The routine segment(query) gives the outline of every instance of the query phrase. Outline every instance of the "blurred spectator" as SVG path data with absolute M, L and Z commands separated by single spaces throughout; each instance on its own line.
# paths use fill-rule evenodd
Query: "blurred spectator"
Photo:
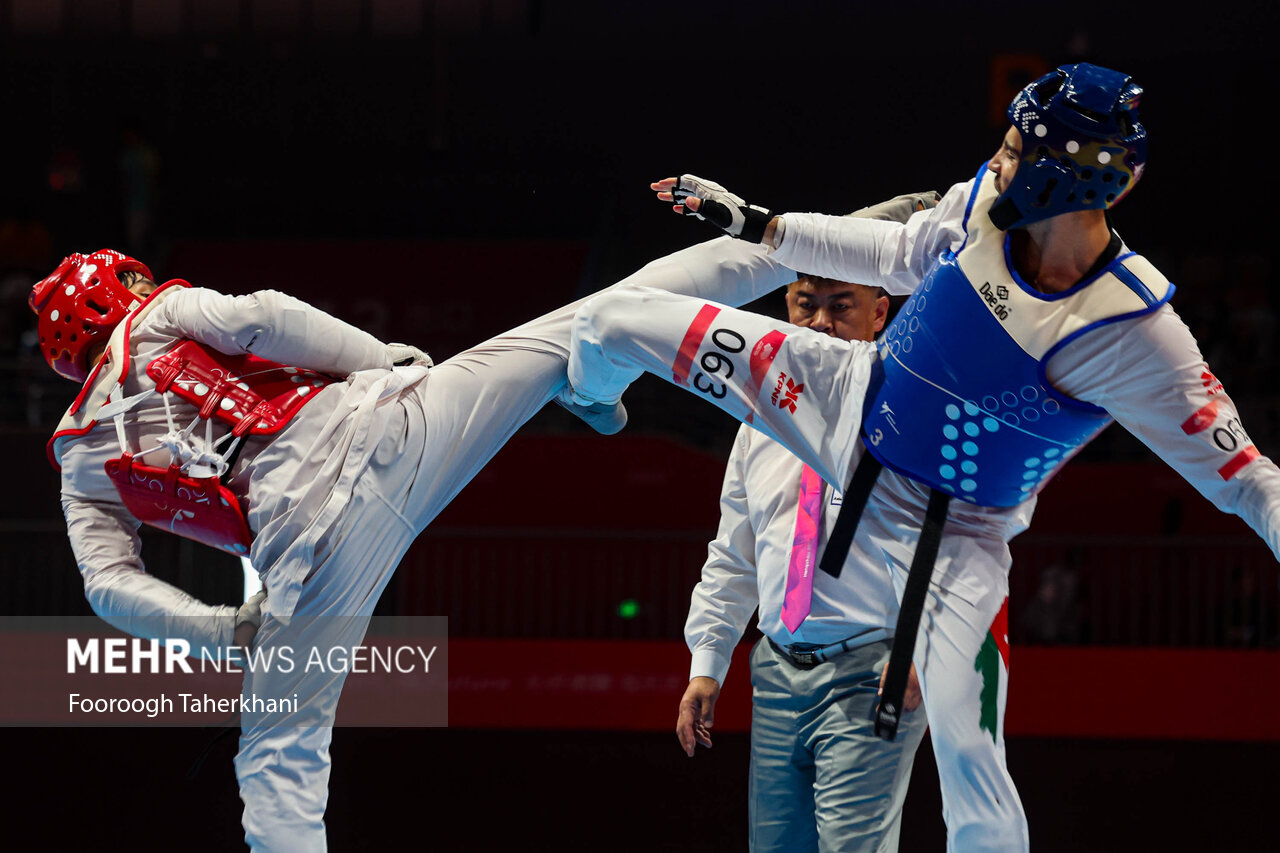
M 1079 588 L 1079 566 L 1082 556 L 1073 548 L 1063 561 L 1046 567 L 1041 573 L 1034 598 L 1023 607 L 1019 616 L 1019 625 L 1023 642 L 1034 645 L 1072 644 L 1084 641 L 1086 632 L 1082 623 Z
M 84 191 L 86 182 L 84 164 L 79 150 L 72 146 L 66 145 L 55 149 L 49 159 L 48 172 L 48 186 L 56 194 L 74 195 Z
M 0 219 L 0 356 L 10 357 L 16 354 L 20 348 L 20 337 L 25 330 L 34 325 L 27 303 L 27 297 L 34 282 L 45 275 L 53 265 L 54 241 L 50 228 L 38 213 L 30 198 L 21 197 L 12 208 L 12 212 Z
M 1270 303 L 1268 283 L 1271 262 L 1261 254 L 1248 254 L 1234 258 L 1221 300 L 1226 312 L 1226 323 L 1221 336 L 1206 348 L 1206 355 L 1211 363 L 1222 366 L 1218 376 L 1237 396 L 1270 391 L 1274 352 L 1274 341 L 1277 322 L 1275 312 Z
M 1206 355 L 1210 355 L 1215 345 L 1226 336 L 1227 314 L 1222 295 L 1226 280 L 1226 272 L 1223 259 L 1216 255 L 1193 253 L 1185 257 L 1179 266 L 1175 281 L 1177 288 L 1174 299 L 1176 309 L 1204 350 Z M 1220 363 L 1214 362 L 1215 366 L 1220 367 Z
M 158 192 L 161 161 L 158 150 L 144 134 L 140 122 L 133 118 L 125 124 L 117 167 L 119 183 L 119 201 L 123 218 L 127 253 L 137 256 L 153 256 L 157 247 L 152 243 Z
M 1214 636 L 1216 645 L 1237 648 L 1254 648 L 1273 645 L 1275 640 L 1277 615 L 1274 607 L 1265 600 L 1261 593 L 1257 571 L 1236 564 L 1231 570 L 1230 585 L 1216 616 Z
M 91 190 L 90 170 L 84 153 L 73 144 L 57 144 L 48 156 L 45 179 L 46 185 L 47 220 L 54 239 L 54 253 L 60 257 L 71 251 L 84 251 L 83 245 L 95 236 L 102 234 L 103 223 Z M 49 273 L 47 269 L 40 272 L 40 278 Z
M 23 344 L 22 337 L 24 332 L 35 325 L 32 321 L 33 316 L 28 306 L 27 297 L 36 278 L 18 271 L 10 271 L 0 275 L 0 357 L 8 359 L 18 356 Z
M 14 206 L 13 210 L 0 221 L 0 275 L 6 275 L 14 271 L 33 272 L 50 268 L 53 261 L 53 237 L 48 225 L 37 212 L 36 207 L 29 199 L 22 199 Z

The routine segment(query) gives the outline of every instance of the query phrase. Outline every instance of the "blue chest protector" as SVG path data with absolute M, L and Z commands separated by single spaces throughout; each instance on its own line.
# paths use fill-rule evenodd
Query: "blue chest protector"
M 987 212 L 996 195 L 994 177 L 984 166 L 973 189 L 965 219 L 966 241 L 958 253 L 944 253 L 909 299 L 881 340 L 883 382 L 868 409 L 862 432 L 869 453 L 890 469 L 970 503 L 1001 507 L 1014 506 L 1036 493 L 1069 457 L 1111 422 L 1105 410 L 1067 396 L 1051 386 L 1044 369 L 1051 356 L 1068 343 L 1102 325 L 1150 314 L 1170 298 L 1175 288 L 1142 257 L 1124 251 L 1097 274 L 1062 293 L 1042 294 L 1023 282 L 1009 262 L 1007 236 L 992 225 Z

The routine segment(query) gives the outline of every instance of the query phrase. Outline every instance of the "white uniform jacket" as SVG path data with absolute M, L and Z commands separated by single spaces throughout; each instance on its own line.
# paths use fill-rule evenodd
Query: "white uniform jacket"
M 277 436 L 249 439 L 227 485 L 248 508 L 248 522 L 256 535 L 250 558 L 263 575 L 270 611 L 287 623 L 308 568 L 317 539 L 342 509 L 354 478 L 366 466 L 394 408 L 389 405 L 403 388 L 425 375 L 423 368 L 393 370 L 385 345 L 369 334 L 282 293 L 267 291 L 235 297 L 200 288 L 175 288 L 156 295 L 162 300 L 141 310 L 127 342 L 130 360 L 122 391 L 126 397 L 155 387 L 145 373 L 146 364 L 187 338 L 226 353 L 252 352 L 261 357 L 347 379 L 324 388 Z M 183 638 L 191 643 L 193 655 L 204 649 L 230 646 L 236 608 L 208 606 L 145 572 L 141 559 L 137 520 L 126 510 L 102 466 L 122 453 L 113 424 L 108 419 L 81 436 L 71 436 L 59 441 L 62 503 L 71 542 L 93 611 L 115 627 L 142 638 Z M 152 448 L 168 429 L 163 397 L 153 394 L 128 411 L 126 436 L 134 451 Z M 195 407 L 170 395 L 180 427 L 195 417 Z
M 1191 333 L 1168 304 L 1149 315 L 1133 321 L 1102 326 L 1067 345 L 1047 364 L 1048 378 L 1064 393 L 1107 410 L 1115 420 L 1136 436 L 1221 510 L 1242 517 L 1280 558 L 1280 470 L 1257 450 L 1241 456 L 1252 444 L 1228 395 L 1210 370 Z M 953 186 L 936 208 L 915 214 L 906 224 L 803 213 L 787 213 L 784 242 L 772 255 L 782 264 L 841 279 L 865 281 L 899 294 L 912 291 L 941 252 L 958 250 L 964 238 L 963 222 L 974 181 Z M 922 519 L 927 493 L 884 471 L 877 492 L 890 491 L 900 500 L 915 504 Z M 1026 506 L 990 513 L 992 535 L 1026 510 Z M 951 523 L 960 515 L 973 516 L 968 507 L 952 506 Z

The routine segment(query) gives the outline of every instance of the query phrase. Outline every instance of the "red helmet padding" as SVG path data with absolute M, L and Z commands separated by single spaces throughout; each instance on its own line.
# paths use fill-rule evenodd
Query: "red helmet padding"
M 78 383 L 85 382 L 89 373 L 88 350 L 95 342 L 105 343 L 113 330 L 141 300 L 129 291 L 120 280 L 120 275 L 127 272 L 139 272 L 152 280 L 151 271 L 139 261 L 115 251 L 104 249 L 88 255 L 73 254 L 64 259 L 53 273 L 35 285 L 29 298 L 30 307 L 39 316 L 38 331 L 41 354 L 57 373 Z

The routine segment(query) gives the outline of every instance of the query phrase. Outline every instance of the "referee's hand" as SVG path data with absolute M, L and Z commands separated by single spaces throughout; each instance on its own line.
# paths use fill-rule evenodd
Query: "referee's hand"
M 720 685 L 712 678 L 699 676 L 692 678 L 680 702 L 676 731 L 677 737 L 686 754 L 692 757 L 698 744 L 708 748 L 712 747 L 710 732 L 714 722 L 714 707 L 720 691 Z
M 922 694 L 914 665 L 912 664 L 909 674 L 903 700 L 903 711 L 908 712 L 916 710 L 922 703 Z M 885 680 L 887 676 L 888 667 L 887 663 L 882 672 L 878 695 L 882 695 Z

